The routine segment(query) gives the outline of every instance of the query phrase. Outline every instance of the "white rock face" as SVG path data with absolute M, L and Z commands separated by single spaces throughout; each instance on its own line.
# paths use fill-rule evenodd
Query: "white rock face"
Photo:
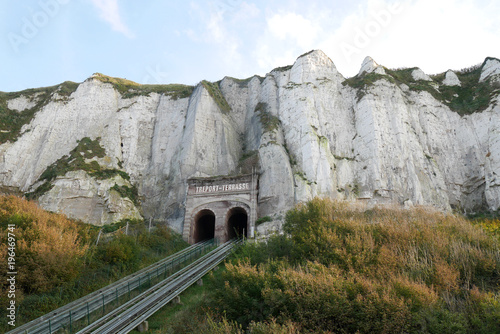
M 447 86 L 461 86 L 461 83 L 457 75 L 453 71 L 449 70 L 448 70 L 445 75 L 445 79 L 443 80 L 443 84 Z
M 19 112 L 24 111 L 24 110 L 33 108 L 36 105 L 37 101 L 36 96 L 32 98 L 28 98 L 27 96 L 21 95 L 20 97 L 10 100 L 7 103 L 7 107 L 12 110 L 15 110 Z
M 488 79 L 488 78 L 495 77 L 499 75 L 500 75 L 500 61 L 497 59 L 488 59 L 483 66 L 481 74 L 479 81 L 482 82 Z
M 141 219 L 141 214 L 130 199 L 121 197 L 116 191 L 110 188 L 116 184 L 119 186 L 130 186 L 129 183 L 118 176 L 111 179 L 101 180 L 96 180 L 87 175 L 85 171 L 68 172 L 64 177 L 57 178 L 52 189 L 39 198 L 39 204 L 47 210 L 55 212 L 62 212 L 72 218 L 96 225 L 102 225 L 112 223 L 125 218 L 134 219 Z
M 487 132 L 485 140 L 487 140 L 487 152 L 485 156 L 485 194 L 486 200 L 490 208 L 494 210 L 500 208 L 500 132 L 500 117 L 498 117 L 498 107 L 495 113 L 492 112 L 491 116 L 487 119 L 484 120 L 484 125 L 488 127 L 482 131 Z
M 427 92 L 411 90 L 407 84 L 398 85 L 383 78 L 362 89 L 351 88 L 327 56 L 319 50 L 300 56 L 291 68 L 271 71 L 265 78 L 254 77 L 247 80 L 223 79 L 218 86 L 232 110 L 224 112 L 203 85 L 198 85 L 190 97 L 177 99 L 156 93 L 124 99 L 111 85 L 92 77 L 86 81 L 65 101 L 53 101 L 44 106 L 22 130 L 22 134 L 15 142 L 0 144 L 0 185 L 27 191 L 34 189 L 40 176 L 50 165 L 75 148 L 77 141 L 85 137 L 98 138 L 107 156 L 100 164 L 126 171 L 131 177 L 130 183 L 138 186 L 143 216 L 157 220 L 166 220 L 176 231 L 182 231 L 187 179 L 196 176 L 212 176 L 238 173 L 241 156 L 253 152 L 259 159 L 259 216 L 281 214 L 296 203 L 320 196 L 376 203 L 395 203 L 411 205 L 432 205 L 444 209 L 456 208 L 470 211 L 483 207 L 496 211 L 500 206 L 500 107 L 497 96 L 486 110 L 467 116 L 461 116 Z M 52 189 L 39 199 L 46 209 L 63 212 L 95 224 L 103 224 L 140 213 L 127 198 L 116 198 L 116 192 L 109 190 L 117 180 L 96 180 L 80 170 L 57 178 Z M 496 74 L 500 63 L 489 58 L 482 69 L 482 81 Z M 382 66 L 367 57 L 360 72 L 386 74 Z M 9 101 L 9 108 L 28 108 L 28 98 Z M 454 73 L 449 70 L 443 85 L 460 84 Z M 420 69 L 411 72 L 415 80 L 431 80 Z
M 413 71 L 412 70 L 412 75 L 413 79 L 417 81 L 419 80 L 428 81 L 432 81 L 432 79 L 420 69 L 418 68 Z
M 383 67 L 378 64 L 370 57 L 365 57 L 365 58 L 361 66 L 361 68 L 358 74 L 358 75 L 362 75 L 364 73 L 369 73 L 374 72 L 378 74 L 384 75 L 386 73 Z

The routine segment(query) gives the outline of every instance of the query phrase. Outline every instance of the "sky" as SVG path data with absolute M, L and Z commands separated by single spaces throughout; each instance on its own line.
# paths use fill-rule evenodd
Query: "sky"
M 0 0 L 0 91 L 9 92 L 54 85 L 67 81 L 82 82 L 96 72 L 145 84 L 162 84 L 177 83 L 195 85 L 202 80 L 216 81 L 229 76 L 243 79 L 255 75 L 263 76 L 274 68 L 293 64 L 299 55 L 314 49 L 320 49 L 330 57 L 341 74 L 347 78 L 357 74 L 364 58 L 369 55 L 378 63 L 389 68 L 419 67 L 428 74 L 440 73 L 450 69 L 458 70 L 481 63 L 487 57 L 500 58 L 500 2 L 496 0 L 360 0 L 348 1 L 326 0 L 205 0 L 142 0 L 30 0 L 14 1 Z

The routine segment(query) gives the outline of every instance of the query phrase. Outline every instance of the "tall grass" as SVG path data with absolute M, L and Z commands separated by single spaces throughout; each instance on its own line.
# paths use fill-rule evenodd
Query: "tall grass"
M 225 315 L 229 321 L 247 328 L 254 322 L 261 323 L 275 321 L 281 325 L 292 324 L 302 331 L 343 333 L 500 333 L 500 257 L 498 240 L 463 218 L 426 208 L 406 210 L 396 208 L 354 209 L 347 204 L 325 199 L 314 199 L 289 211 L 284 225 L 285 235 L 272 238 L 267 243 L 244 246 L 235 260 L 227 264 L 223 279 L 218 281 L 211 305 Z
M 115 238 L 108 240 L 102 239 L 96 247 L 96 239 L 99 228 L 71 220 L 62 215 L 47 212 L 38 207 L 35 203 L 13 196 L 0 196 L 0 245 L 0 255 L 5 264 L 7 260 L 7 224 L 14 224 L 17 242 L 16 249 L 16 298 L 17 313 L 16 324 L 20 325 L 51 311 L 111 283 L 131 273 L 183 248 L 187 245 L 180 237 L 165 226 L 157 227 L 149 234 L 143 221 L 130 222 L 129 231 L 135 231 L 131 235 L 118 234 Z M 6 277 L 7 269 L 0 272 L 2 291 L 6 291 L 7 284 Z M 8 301 L 4 292 L 0 297 L 0 307 L 4 307 Z M 0 331 L 6 327 L 6 316 L 0 319 Z

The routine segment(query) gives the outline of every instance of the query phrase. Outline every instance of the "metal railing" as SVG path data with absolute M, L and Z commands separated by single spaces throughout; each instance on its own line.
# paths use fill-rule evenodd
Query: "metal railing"
M 43 316 L 33 320 L 7 333 L 14 334 L 20 333 L 27 334 L 50 334 L 55 332 L 63 327 L 68 327 L 71 333 L 73 323 L 81 319 L 86 319 L 90 324 L 90 314 L 101 309 L 104 315 L 106 305 L 119 300 L 118 299 L 127 294 L 130 298 L 130 293 L 137 289 L 141 289 L 147 283 L 151 284 L 151 279 L 160 278 L 163 274 L 163 279 L 183 264 L 200 256 L 209 248 L 214 246 L 216 242 L 212 239 L 207 241 L 196 244 L 136 272 L 88 295 L 70 303 Z
M 190 286 L 196 282 L 226 258 L 232 250 L 241 241 L 229 241 L 169 277 L 103 317 L 80 331 L 76 334 L 81 334 L 94 333 L 98 334 L 117 333 L 128 333 L 177 296 Z

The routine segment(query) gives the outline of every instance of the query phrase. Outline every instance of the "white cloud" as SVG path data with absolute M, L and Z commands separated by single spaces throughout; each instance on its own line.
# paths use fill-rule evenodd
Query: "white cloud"
M 322 28 L 314 19 L 317 14 L 312 12 L 313 16 L 306 16 L 292 12 L 287 12 L 275 13 L 269 12 L 265 20 L 266 24 L 264 31 L 256 38 L 255 45 L 255 49 L 250 53 L 256 63 L 261 74 L 271 71 L 275 67 L 288 65 L 293 63 L 300 54 L 315 48 L 323 32 Z
M 420 0 L 399 2 L 399 7 L 393 7 L 394 2 L 385 0 L 369 0 L 365 5 L 344 18 L 340 27 L 324 38 L 318 47 L 324 50 L 332 59 L 341 73 L 348 77 L 356 74 L 365 56 L 371 56 L 379 63 L 388 67 L 401 67 L 418 66 L 428 73 L 435 73 L 471 66 L 481 61 L 488 56 L 498 57 L 500 53 L 498 38 L 500 31 L 497 16 L 499 5 L 493 1 L 480 4 L 476 1 L 464 0 Z
M 111 25 L 112 29 L 123 34 L 129 38 L 133 38 L 134 35 L 129 29 L 122 21 L 119 11 L 118 0 L 91 0 L 92 4 L 98 9 L 100 17 Z
M 215 71 L 215 67 L 221 67 L 225 69 L 224 75 L 234 75 L 234 71 L 238 71 L 243 65 L 243 58 L 240 52 L 241 40 L 236 31 L 232 29 L 233 17 L 241 11 L 242 7 L 236 6 L 236 3 L 230 2 L 231 6 L 228 10 L 226 7 L 215 6 L 211 3 L 200 4 L 193 1 L 190 4 L 192 18 L 200 25 L 184 32 L 191 41 L 195 42 L 199 50 L 205 52 L 205 59 L 212 62 L 213 66 L 208 70 Z
M 288 38 L 294 40 L 300 48 L 308 48 L 313 46 L 320 29 L 311 21 L 296 13 L 287 13 L 285 14 L 276 14 L 270 18 L 267 22 L 270 33 L 279 39 L 284 40 Z

